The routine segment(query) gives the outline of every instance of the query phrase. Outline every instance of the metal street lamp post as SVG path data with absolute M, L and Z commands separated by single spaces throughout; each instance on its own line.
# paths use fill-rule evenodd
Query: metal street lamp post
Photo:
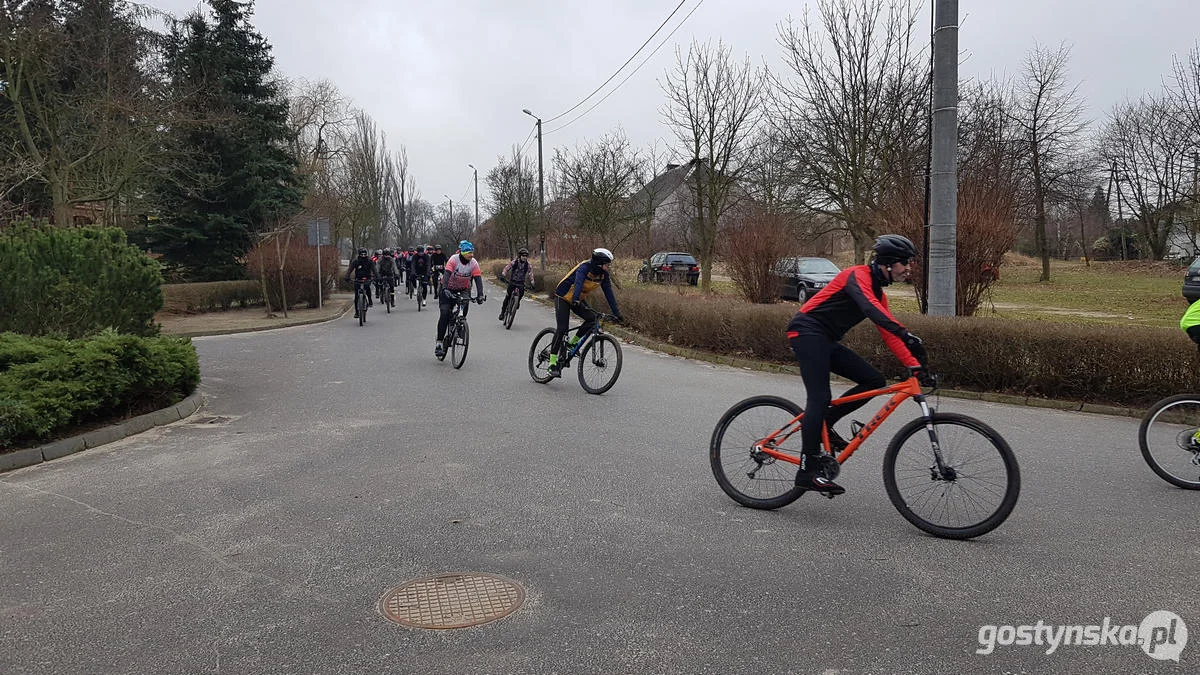
M 474 177 L 474 190 L 475 212 L 475 230 L 476 232 L 474 236 L 477 236 L 477 231 L 479 227 L 478 195 L 478 171 L 470 162 L 467 166 L 473 169 Z
M 544 202 L 543 160 L 542 145 L 542 120 L 531 112 L 528 108 L 522 111 L 536 120 L 537 124 L 538 152 L 539 192 L 539 238 L 541 254 L 541 270 L 545 272 L 546 266 L 545 229 Z

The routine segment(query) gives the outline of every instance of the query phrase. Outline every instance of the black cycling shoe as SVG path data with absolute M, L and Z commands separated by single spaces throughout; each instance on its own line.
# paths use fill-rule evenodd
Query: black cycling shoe
M 825 454 L 805 455 L 801 455 L 801 464 L 795 479 L 795 485 L 801 488 L 829 495 L 840 495 L 845 493 L 845 488 L 834 482 L 832 478 L 836 476 L 840 466 L 834 458 Z

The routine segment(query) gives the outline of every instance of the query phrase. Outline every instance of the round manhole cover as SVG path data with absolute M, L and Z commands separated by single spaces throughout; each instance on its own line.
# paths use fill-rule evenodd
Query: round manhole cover
M 445 574 L 414 580 L 387 592 L 379 602 L 379 610 L 388 619 L 406 626 L 430 629 L 451 629 L 473 626 L 499 619 L 513 612 L 524 602 L 524 589 L 514 581 L 495 575 L 476 573 L 458 574 Z

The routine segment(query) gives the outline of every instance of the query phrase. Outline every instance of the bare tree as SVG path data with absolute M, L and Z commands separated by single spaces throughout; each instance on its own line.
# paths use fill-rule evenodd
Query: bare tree
M 539 200 L 536 170 L 531 160 L 522 156 L 519 147 L 514 146 L 511 157 L 507 159 L 500 157 L 496 166 L 487 173 L 485 180 L 489 193 L 489 203 L 497 233 L 506 244 L 511 255 L 520 246 L 529 246 L 531 229 L 536 222 L 539 214 Z
M 1047 238 L 1047 204 L 1062 182 L 1078 174 L 1081 167 L 1078 160 L 1083 154 L 1083 133 L 1088 123 L 1083 118 L 1084 101 L 1078 92 L 1078 83 L 1068 89 L 1067 68 L 1071 48 L 1062 44 L 1054 51 L 1036 44 L 1025 58 L 1023 78 L 1019 85 L 1018 100 L 1014 118 L 1022 132 L 1027 148 L 1027 158 L 1032 179 L 1030 186 L 1032 200 L 1036 250 L 1042 261 L 1041 281 L 1050 281 L 1050 248 Z
M 371 246 L 382 247 L 385 242 L 389 169 L 389 157 L 385 135 L 379 131 L 374 121 L 365 113 L 360 111 L 356 116 L 354 129 L 349 139 L 342 185 L 343 193 L 347 199 L 350 225 L 350 236 L 355 246 Z
M 119 1 L 109 2 L 53 3 L 44 2 L 4 3 L 0 12 L 0 107 L 9 131 L 8 156 L 0 160 L 8 167 L 5 193 L 26 181 L 38 185 L 41 195 L 46 195 L 54 221 L 62 226 L 72 224 L 74 208 L 83 204 L 114 203 L 140 178 L 147 176 L 162 156 L 161 127 L 167 123 L 170 104 L 158 75 L 157 47 L 162 38 L 142 25 L 143 20 L 161 14 L 145 6 Z
M 614 248 L 636 232 L 638 223 L 628 218 L 628 198 L 637 185 L 640 168 L 640 159 L 623 132 L 618 130 L 595 141 L 587 143 L 571 151 L 557 150 L 552 164 L 556 168 L 558 191 L 573 203 L 578 229 L 583 234 L 589 235 L 605 247 Z
M 960 101 L 956 267 L 956 316 L 972 316 L 985 300 L 992 285 L 998 280 L 1004 255 L 1015 242 L 1022 217 L 1023 195 L 1026 191 L 1026 148 L 1021 131 L 1013 120 L 1011 97 L 1004 87 L 992 83 L 963 87 Z M 924 190 L 922 177 L 914 176 L 891 194 L 881 214 L 898 232 L 918 241 L 923 228 Z M 919 261 L 913 276 L 919 298 L 924 302 L 926 291 Z
M 844 224 L 854 240 L 856 259 L 863 260 L 883 223 L 879 213 L 895 192 L 924 171 L 928 104 L 928 63 L 915 30 L 919 9 L 903 0 L 820 0 L 818 24 L 805 16 L 798 27 L 790 21 L 780 28 L 780 41 L 791 78 L 774 78 L 773 114 L 795 190 L 793 198 L 798 207 Z
M 701 268 L 700 288 L 706 292 L 711 290 L 712 266 L 715 258 L 721 217 L 745 195 L 742 184 L 752 167 L 753 156 L 751 139 L 760 118 L 765 75 L 763 70 L 752 66 L 747 58 L 741 63 L 735 63 L 730 49 L 720 42 L 716 44 L 693 42 L 686 55 L 677 49 L 675 70 L 667 73 L 662 84 L 668 100 L 662 111 L 665 120 L 672 128 L 681 146 L 696 163 L 688 184 L 693 191 L 695 210 L 692 222 L 697 254 Z
M 1099 144 L 1101 157 L 1116 167 L 1120 198 L 1129 206 L 1153 257 L 1159 260 L 1166 255 L 1171 237 L 1188 206 L 1187 201 L 1191 186 L 1194 166 L 1192 159 L 1193 147 L 1188 129 L 1173 112 L 1169 101 L 1164 97 L 1145 96 L 1136 102 L 1127 102 L 1115 106 L 1103 131 Z

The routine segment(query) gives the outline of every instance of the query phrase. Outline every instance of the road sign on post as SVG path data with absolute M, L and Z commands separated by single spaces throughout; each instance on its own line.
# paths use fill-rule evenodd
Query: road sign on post
M 328 218 L 315 218 L 307 221 L 308 239 L 308 244 L 317 247 L 317 267 L 318 295 L 318 310 L 323 306 L 323 293 L 325 285 L 323 276 L 321 260 L 321 247 L 331 245 L 330 222 Z

